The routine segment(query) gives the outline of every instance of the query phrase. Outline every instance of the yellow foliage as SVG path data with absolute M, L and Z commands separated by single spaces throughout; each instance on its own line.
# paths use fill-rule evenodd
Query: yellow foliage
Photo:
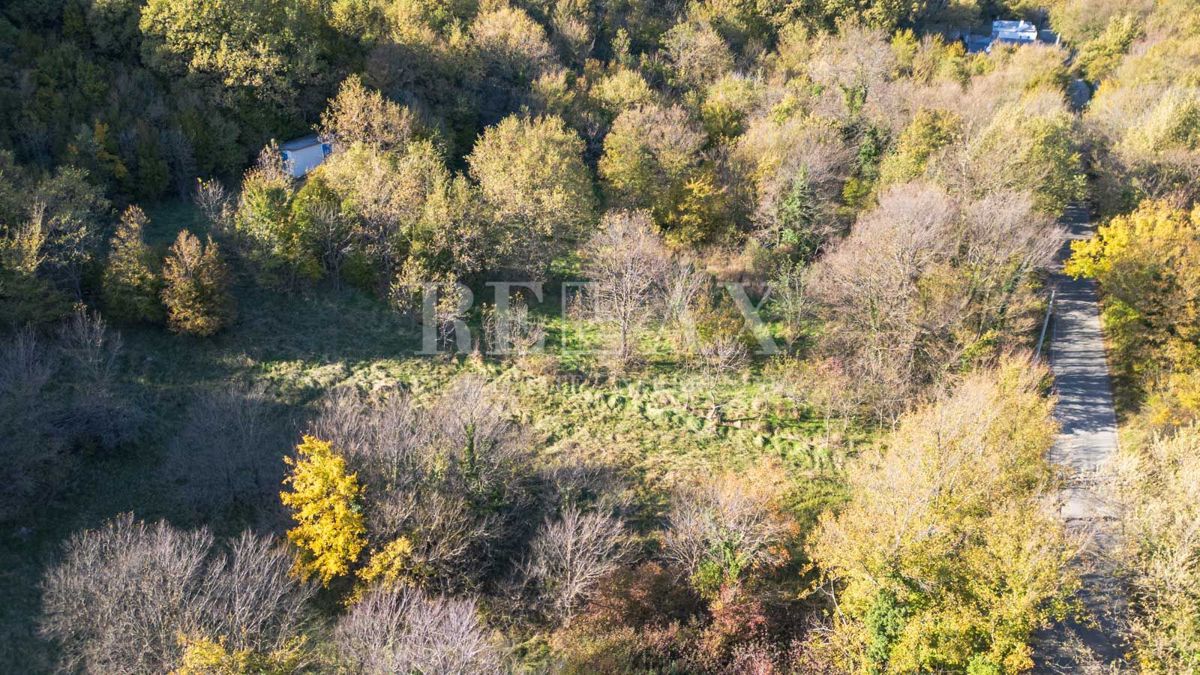
M 225 636 L 215 640 L 205 636 L 181 636 L 180 641 L 183 651 L 179 667 L 170 675 L 285 675 L 300 670 L 306 641 L 303 637 L 291 640 L 282 647 L 269 653 L 262 653 L 247 649 L 229 650 Z
M 838 513 L 824 516 L 810 546 L 813 559 L 840 588 L 834 642 L 851 646 L 848 669 L 882 669 L 892 673 L 943 672 L 1021 673 L 1032 667 L 1030 640 L 1035 631 L 1067 613 L 1076 582 L 1068 568 L 1072 549 L 1059 518 L 1046 499 L 1055 487 L 1052 468 L 1045 456 L 1056 434 L 1049 400 L 1040 394 L 1042 371 L 1014 358 L 992 371 L 972 375 L 951 394 L 935 404 L 907 415 L 882 449 L 864 454 L 850 472 L 850 502 Z
M 1105 296 L 1104 320 L 1118 372 L 1133 379 L 1135 385 L 1164 393 L 1172 402 L 1154 416 L 1177 417 L 1181 423 L 1200 410 L 1187 413 L 1188 403 L 1196 398 L 1187 394 L 1185 385 L 1200 367 L 1200 208 L 1190 213 L 1160 201 L 1147 201 L 1131 214 L 1113 218 L 1090 239 L 1074 243 L 1065 271 L 1073 276 L 1096 278 Z M 1179 386 L 1182 398 L 1170 395 Z
M 1194 673 L 1200 661 L 1200 574 L 1200 544 L 1196 536 L 1196 525 L 1200 520 L 1200 428 L 1194 424 L 1180 428 L 1174 434 L 1154 434 L 1124 442 L 1110 467 L 1112 492 L 1123 535 L 1116 555 L 1132 591 L 1127 616 L 1132 660 L 1140 673 Z
M 684 245 L 693 245 L 711 240 L 727 223 L 728 195 L 724 187 L 720 185 L 714 173 L 707 168 L 699 171 L 682 185 L 670 211 L 662 217 L 662 227 L 667 233 L 667 238 L 673 243 Z
M 307 435 L 296 449 L 300 459 L 284 458 L 293 471 L 283 482 L 292 486 L 292 492 L 281 492 L 283 505 L 290 507 L 297 526 L 288 532 L 288 539 L 301 550 L 297 562 L 297 572 L 305 579 L 315 574 L 326 584 L 335 577 L 346 574 L 365 545 L 365 525 L 360 503 L 362 489 L 355 473 L 348 473 L 344 459 L 334 452 L 330 443 Z
M 390 542 L 371 556 L 367 563 L 358 573 L 358 577 L 366 584 L 378 582 L 388 586 L 407 585 L 413 572 L 413 544 L 409 538 L 402 536 Z

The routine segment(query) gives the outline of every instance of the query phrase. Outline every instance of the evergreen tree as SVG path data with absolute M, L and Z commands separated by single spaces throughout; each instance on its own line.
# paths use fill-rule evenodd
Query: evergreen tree
M 164 263 L 162 300 L 166 306 L 168 327 L 175 332 L 206 336 L 216 333 L 233 319 L 233 300 L 228 291 L 229 277 L 228 269 L 220 258 L 217 245 L 210 239 L 205 247 L 192 233 L 185 230 L 180 232 Z
M 123 213 L 117 230 L 111 241 L 111 248 L 102 283 L 103 300 L 108 315 L 117 321 L 132 322 L 157 322 L 163 319 L 163 309 L 159 296 L 161 292 L 161 281 L 151 268 L 151 254 L 143 239 L 143 230 L 149 219 L 138 206 L 130 206 Z
M 817 218 L 817 197 L 808 179 L 807 170 L 801 169 L 796 175 L 786 196 L 779 204 L 777 220 L 779 224 L 779 243 L 794 247 L 799 258 L 805 260 L 811 259 L 822 243 L 820 235 L 812 230 Z

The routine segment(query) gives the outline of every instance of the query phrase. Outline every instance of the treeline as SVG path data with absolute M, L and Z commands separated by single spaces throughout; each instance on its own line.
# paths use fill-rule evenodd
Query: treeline
M 123 198 L 145 199 L 188 190 L 195 176 L 234 175 L 269 138 L 307 132 L 338 84 L 349 73 L 360 72 L 391 98 L 413 106 L 441 128 L 457 157 L 467 152 L 479 130 L 541 97 L 570 96 L 573 83 L 596 61 L 620 61 L 658 72 L 658 80 L 693 86 L 713 62 L 752 61 L 772 46 L 784 27 L 830 28 L 850 12 L 884 31 L 925 22 L 966 23 L 997 8 L 966 3 L 938 9 L 881 2 L 747 3 L 742 4 L 621 2 L 453 2 L 350 0 L 231 0 L 214 3 L 195 0 L 14 0 L 0 14 L 0 85 L 5 93 L 0 111 L 0 146 L 14 151 L 19 161 L 47 169 L 67 162 L 85 169 Z M 675 27 L 685 12 L 695 19 Z M 663 63 L 660 54 L 679 64 Z
M 495 113 L 492 126 L 453 127 L 453 114 L 433 103 L 449 92 L 474 92 L 460 81 L 411 81 L 431 88 L 399 93 L 367 64 L 341 82 L 314 124 L 336 152 L 302 184 L 290 178 L 274 145 L 267 145 L 235 191 L 210 178 L 188 188 L 205 214 L 213 245 L 181 238 L 163 265 L 140 244 L 137 211 L 126 211 L 113 238 L 110 207 L 82 170 L 59 170 L 76 203 L 61 206 L 49 195 L 14 192 L 4 220 L 13 264 L 5 266 L 9 325 L 51 318 L 71 300 L 86 299 L 119 318 L 168 323 L 175 330 L 209 335 L 233 319 L 225 257 L 257 283 L 292 291 L 320 283 L 356 285 L 409 310 L 414 286 L 424 281 L 476 283 L 500 276 L 540 277 L 570 267 L 577 250 L 599 251 L 606 213 L 643 213 L 663 256 L 728 279 L 755 280 L 795 291 L 777 304 L 792 335 L 815 319 L 835 325 L 819 352 L 871 354 L 876 362 L 839 365 L 841 380 L 877 389 L 854 394 L 878 414 L 894 414 L 943 367 L 1001 351 L 1021 337 L 1030 299 L 1029 273 L 1045 263 L 1052 236 L 1047 219 L 1083 193 L 1082 163 L 1062 89 L 1069 73 L 1064 50 L 1041 46 L 968 56 L 957 42 L 853 24 L 828 32 L 824 18 L 748 9 L 767 44 L 737 38 L 728 17 L 701 3 L 678 9 L 655 42 L 632 38 L 632 17 L 648 8 L 588 14 L 572 24 L 598 40 L 573 62 L 552 28 L 576 10 L 554 10 L 548 28 L 533 8 L 487 4 L 437 13 L 399 5 L 390 12 L 332 13 L 364 23 L 360 35 L 434 41 L 405 67 L 431 67 L 457 41 L 509 40 L 512 44 L 455 48 L 524 69 L 493 81 L 484 67 L 489 102 L 505 99 L 492 90 L 502 82 L 521 100 Z M 902 256 L 926 243 L 893 235 L 938 229 L 929 255 L 907 260 L 907 272 L 866 284 L 888 309 L 864 334 L 844 291 L 864 281 L 854 250 Z M 171 3 L 151 3 L 140 14 L 142 40 L 172 16 L 182 24 L 169 34 L 194 51 L 209 23 Z M 237 59 L 190 52 L 189 68 L 228 66 Z M 931 303 L 920 299 L 925 287 L 941 283 L 958 289 Z M 15 181 L 39 186 L 38 171 L 9 164 Z M 52 307 L 24 307 L 29 298 L 56 298 Z M 921 19 L 912 15 L 880 23 L 891 28 Z M 43 257 L 61 241 L 70 253 Z M 205 265 L 178 264 L 190 256 Z M 248 88 L 266 97 L 271 87 Z

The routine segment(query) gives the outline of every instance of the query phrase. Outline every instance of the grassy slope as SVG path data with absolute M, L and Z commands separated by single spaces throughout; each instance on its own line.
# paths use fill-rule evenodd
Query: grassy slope
M 122 387 L 147 416 L 138 443 L 109 457 L 86 457 L 70 483 L 13 527 L 0 531 L 0 672 L 44 672 L 50 667 L 50 647 L 37 638 L 34 627 L 39 604 L 36 583 L 65 536 L 127 510 L 147 519 L 165 518 L 183 526 L 196 525 L 172 498 L 175 486 L 158 471 L 164 448 L 180 428 L 191 400 L 200 391 L 235 379 L 263 382 L 299 425 L 314 401 L 331 386 L 349 382 L 365 388 L 401 384 L 420 399 L 433 394 L 462 370 L 483 371 L 514 396 L 545 460 L 584 456 L 624 468 L 639 478 L 640 513 L 652 521 L 669 485 L 693 472 L 734 468 L 763 457 L 777 458 L 796 480 L 795 506 L 805 520 L 841 496 L 838 474 L 844 442 L 828 443 L 821 422 L 810 417 L 790 394 L 786 366 L 757 362 L 744 374 L 714 377 L 667 358 L 659 358 L 634 378 L 618 382 L 589 380 L 586 361 L 564 355 L 557 370 L 477 358 L 423 357 L 415 354 L 420 335 L 376 300 L 357 291 L 320 289 L 300 295 L 281 294 L 243 283 L 238 287 L 239 313 L 235 326 L 210 340 L 176 336 L 157 328 L 123 328 Z M 164 249 L 181 227 L 199 230 L 193 210 L 177 203 L 151 209 L 150 244 Z M 244 525 L 237 521 L 205 523 L 219 533 L 231 533 Z M 260 450 L 280 459 L 290 448 L 283 443 Z M 548 351 L 559 349 L 551 339 Z

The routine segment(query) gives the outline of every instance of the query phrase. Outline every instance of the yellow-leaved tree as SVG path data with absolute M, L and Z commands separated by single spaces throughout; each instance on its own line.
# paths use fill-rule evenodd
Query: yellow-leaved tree
M 170 675 L 241 675 L 251 673 L 258 675 L 286 675 L 298 672 L 303 664 L 305 640 L 301 637 L 291 640 L 281 647 L 268 653 L 257 652 L 250 649 L 231 649 L 225 638 L 214 639 L 201 635 L 192 636 L 184 635 L 179 640 L 183 653 L 178 667 Z
M 836 594 L 838 611 L 827 644 L 847 671 L 901 673 L 941 672 L 1020 673 L 1033 667 L 1031 639 L 1035 632 L 1068 614 L 1077 581 L 1068 565 L 1073 548 L 1052 498 L 1058 482 L 1047 455 L 1055 434 L 1051 402 L 1038 391 L 1045 371 L 1021 359 L 1010 359 L 994 370 L 975 373 L 935 403 L 907 414 L 881 447 L 863 454 L 849 469 L 849 501 L 840 511 L 823 516 L 809 551 Z
M 292 471 L 283 483 L 291 486 L 291 492 L 281 492 L 282 503 L 291 509 L 296 526 L 288 532 L 288 538 L 299 550 L 296 571 L 305 579 L 316 574 L 326 586 L 333 578 L 347 574 L 366 544 L 364 519 L 361 504 L 362 489 L 355 473 L 349 473 L 344 459 L 334 452 L 331 443 L 305 435 L 296 449 L 299 458 L 284 458 Z
M 1148 395 L 1147 419 L 1155 428 L 1164 429 L 1186 424 L 1200 416 L 1200 388 L 1194 383 L 1200 368 L 1200 207 L 1190 212 L 1163 201 L 1144 201 L 1134 213 L 1116 217 L 1100 227 L 1093 238 L 1073 243 L 1066 273 L 1096 279 L 1103 293 L 1103 318 L 1118 376 L 1128 390 Z
M 1130 605 L 1125 617 L 1133 659 L 1143 673 L 1192 673 L 1200 666 L 1200 564 L 1200 541 L 1196 533 L 1200 517 L 1200 426 L 1191 424 L 1172 434 L 1129 434 L 1130 442 L 1124 436 L 1118 454 L 1108 467 L 1112 477 L 1108 484 L 1123 535 L 1116 553 L 1120 571 L 1128 584 Z

